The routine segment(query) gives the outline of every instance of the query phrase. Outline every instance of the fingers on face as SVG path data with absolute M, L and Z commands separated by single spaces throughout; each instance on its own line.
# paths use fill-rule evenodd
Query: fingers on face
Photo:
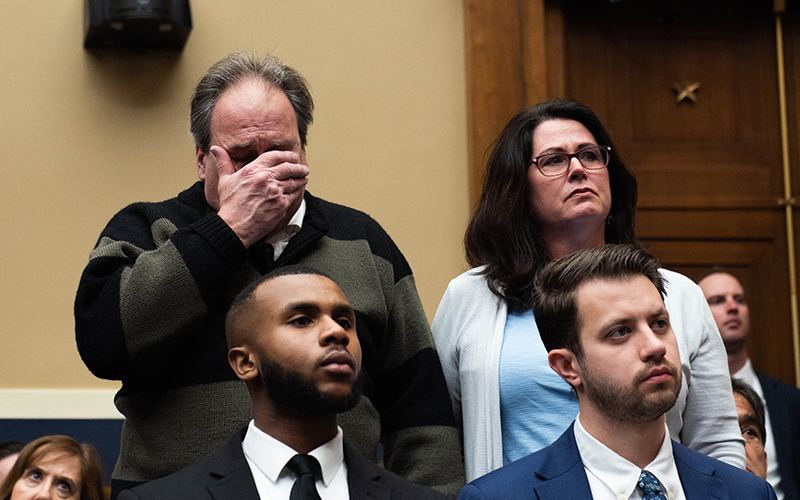
M 223 175 L 229 175 L 234 173 L 235 171 L 232 161 L 226 150 L 218 146 L 211 146 L 209 153 L 218 171 Z
M 265 156 L 267 152 L 254 161 L 244 166 L 239 170 L 245 173 L 254 173 L 258 171 L 264 171 L 272 178 L 278 181 L 283 181 L 288 179 L 303 180 L 301 185 L 305 185 L 309 171 L 307 165 L 300 163 L 289 161 L 284 161 L 276 162 L 274 157 L 268 160 Z M 294 159 L 297 160 L 297 153 L 291 153 Z M 285 155 L 288 152 L 279 152 Z

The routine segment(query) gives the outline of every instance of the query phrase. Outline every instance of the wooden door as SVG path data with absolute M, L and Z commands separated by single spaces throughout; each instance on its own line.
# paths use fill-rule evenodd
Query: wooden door
M 591 106 L 608 124 L 617 147 L 637 177 L 640 191 L 637 212 L 637 235 L 665 266 L 695 278 L 711 266 L 721 265 L 741 280 L 751 302 L 752 328 L 749 349 L 755 367 L 787 382 L 794 382 L 784 217 L 778 88 L 774 18 L 771 2 L 707 2 L 672 2 L 660 9 L 657 2 L 625 2 L 596 6 L 565 1 L 565 95 Z
M 751 307 L 752 330 L 749 349 L 755 368 L 790 383 L 795 383 L 789 299 L 789 286 L 784 209 L 774 12 L 772 1 L 639 1 L 521 0 L 503 3 L 503 24 L 489 16 L 482 17 L 481 7 L 498 13 L 497 2 L 467 1 L 471 67 L 472 120 L 490 124 L 523 107 L 551 97 L 568 97 L 587 104 L 600 115 L 611 131 L 616 146 L 640 182 L 636 233 L 665 266 L 694 278 L 713 265 L 723 266 L 743 282 Z M 800 51 L 797 16 L 789 12 L 786 27 L 790 110 L 800 102 L 800 61 L 795 62 Z M 483 163 L 477 154 L 488 145 L 486 127 L 472 127 L 473 165 Z M 491 104 L 481 93 L 487 91 L 484 80 L 500 86 L 514 100 Z M 800 142 L 799 114 L 792 111 L 789 118 L 795 144 Z M 794 192 L 798 192 L 797 148 L 793 147 Z M 492 35 L 505 41 L 492 54 Z M 491 68 L 494 74 L 485 72 L 487 61 L 503 61 Z M 525 49 L 534 38 L 544 46 Z M 474 169 L 473 179 L 480 176 L 480 167 Z M 516 14 L 516 25 L 507 20 Z

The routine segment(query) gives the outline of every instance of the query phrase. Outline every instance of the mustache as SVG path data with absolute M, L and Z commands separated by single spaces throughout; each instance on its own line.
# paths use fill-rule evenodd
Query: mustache
M 668 370 L 672 377 L 677 379 L 679 372 L 677 365 L 666 358 L 663 358 L 657 361 L 650 362 L 641 370 L 637 374 L 636 378 L 637 382 L 641 382 L 648 378 L 653 370 L 659 368 L 665 368 Z
M 356 360 L 346 347 L 339 345 L 332 345 L 320 357 L 319 365 L 322 366 L 332 363 L 337 363 L 348 364 L 351 368 L 356 369 Z

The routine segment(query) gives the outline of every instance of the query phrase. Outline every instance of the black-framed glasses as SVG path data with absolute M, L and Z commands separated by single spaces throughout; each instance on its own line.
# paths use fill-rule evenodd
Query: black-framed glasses
M 545 176 L 558 176 L 563 174 L 568 168 L 572 158 L 577 158 L 585 169 L 592 170 L 605 168 L 609 162 L 609 153 L 612 147 L 606 146 L 591 146 L 580 149 L 574 153 L 565 153 L 561 152 L 544 154 L 532 159 L 531 163 L 536 165 L 539 171 Z

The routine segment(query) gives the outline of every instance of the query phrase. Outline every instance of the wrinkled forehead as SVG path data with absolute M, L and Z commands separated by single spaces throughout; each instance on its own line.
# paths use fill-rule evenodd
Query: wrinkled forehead
M 734 276 L 726 272 L 718 272 L 707 276 L 701 280 L 698 284 L 703 291 L 706 297 L 721 295 L 740 295 L 744 294 L 744 290 L 738 279 Z
M 43 453 L 38 456 L 32 455 L 30 463 L 25 468 L 26 470 L 35 467 L 40 468 L 60 477 L 65 477 L 79 484 L 82 478 L 81 461 L 80 456 L 70 451 L 58 449 L 52 449 Z
M 77 453 L 73 450 L 65 449 L 53 443 L 46 443 L 34 450 L 29 457 L 27 467 L 36 466 L 40 464 L 55 462 L 73 457 L 78 457 Z

